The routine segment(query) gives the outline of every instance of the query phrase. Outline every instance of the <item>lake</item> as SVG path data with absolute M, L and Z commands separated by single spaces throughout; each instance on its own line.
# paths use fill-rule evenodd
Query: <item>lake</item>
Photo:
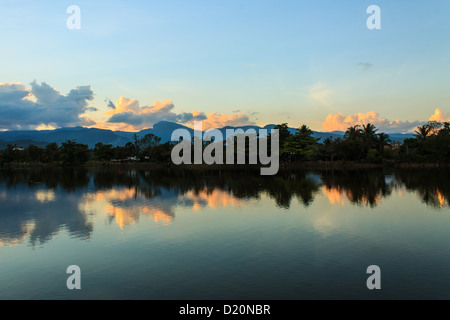
M 81 169 L 44 169 L 0 170 L 0 299 L 303 299 L 450 299 L 450 171 L 442 169 L 315 171 L 285 170 L 274 176 L 260 176 L 259 171 L 231 170 L 182 170 L 178 169 L 142 170 L 123 168 Z M 81 290 L 68 290 L 66 268 L 75 264 L 81 268 Z M 381 268 L 381 290 L 369 290 L 365 284 L 369 276 L 366 271 L 372 264 Z

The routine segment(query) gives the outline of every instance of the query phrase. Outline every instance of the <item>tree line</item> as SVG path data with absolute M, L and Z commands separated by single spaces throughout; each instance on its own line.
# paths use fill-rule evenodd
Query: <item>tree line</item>
M 381 132 L 371 123 L 349 127 L 342 138 L 326 138 L 319 142 L 319 138 L 313 138 L 313 131 L 306 125 L 300 126 L 294 133 L 290 132 L 287 123 L 280 124 L 275 127 L 279 132 L 280 162 L 320 161 L 351 161 L 373 163 L 381 163 L 385 161 L 446 162 L 450 161 L 450 123 L 432 121 L 417 128 L 414 138 L 405 139 L 402 143 L 393 142 L 387 133 Z M 92 150 L 85 144 L 81 144 L 69 139 L 60 146 L 56 143 L 50 143 L 44 148 L 33 145 L 24 148 L 14 145 L 8 145 L 6 149 L 0 151 L 0 165 L 15 163 L 32 163 L 53 164 L 67 166 L 84 164 L 89 161 L 100 162 L 123 161 L 133 161 L 159 163 L 170 163 L 172 150 L 174 142 L 161 143 L 161 138 L 153 134 L 148 134 L 139 139 L 135 134 L 133 140 L 122 146 L 115 146 L 98 142 Z M 225 141 L 220 142 L 225 149 Z M 204 143 L 205 147 L 212 142 Z M 245 150 L 248 154 L 248 145 Z
M 135 134 L 132 142 L 128 142 L 125 146 L 114 146 L 110 144 L 97 143 L 94 148 L 90 149 L 88 145 L 79 143 L 73 140 L 68 140 L 64 142 L 60 146 L 56 143 L 50 143 L 44 148 L 31 145 L 26 148 L 9 144 L 6 149 L 0 151 L 0 164 L 17 163 L 31 163 L 53 164 L 66 166 L 79 165 L 84 164 L 89 161 L 103 162 L 116 161 L 136 161 L 165 162 L 170 161 L 170 155 L 173 144 L 169 142 L 162 144 L 160 138 L 152 134 L 148 134 L 140 139 Z

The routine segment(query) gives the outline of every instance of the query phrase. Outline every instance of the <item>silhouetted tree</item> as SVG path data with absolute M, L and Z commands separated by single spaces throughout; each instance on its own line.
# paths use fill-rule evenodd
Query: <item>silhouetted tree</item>
M 68 140 L 63 143 L 60 152 L 60 159 L 63 165 L 73 165 L 82 164 L 88 161 L 90 156 L 90 152 L 88 146 L 84 144 L 79 144 L 72 140 Z

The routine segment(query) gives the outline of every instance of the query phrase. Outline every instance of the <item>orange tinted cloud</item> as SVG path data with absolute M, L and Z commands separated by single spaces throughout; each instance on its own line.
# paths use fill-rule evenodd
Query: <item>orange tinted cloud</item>
M 349 116 L 345 116 L 341 113 L 335 114 L 329 114 L 326 119 L 324 123 L 321 124 L 323 128 L 329 131 L 344 131 L 348 128 L 355 125 L 360 124 L 360 125 L 368 123 L 380 122 L 377 120 L 386 121 L 386 119 L 379 119 L 378 113 L 372 111 L 365 113 L 357 113 Z
M 442 109 L 438 108 L 434 111 L 436 112 L 431 116 L 429 120 L 431 121 L 435 121 L 442 122 L 450 121 L 450 114 L 446 113 L 443 112 Z
M 107 106 L 111 109 L 104 114 L 109 117 L 105 126 L 106 127 L 123 130 L 136 131 L 149 128 L 160 121 L 170 121 L 180 123 L 192 127 L 195 121 L 203 121 L 203 129 L 220 128 L 226 126 L 239 126 L 253 124 L 247 115 L 234 111 L 232 115 L 222 114 L 214 112 L 207 115 L 200 111 L 184 112 L 182 111 L 178 113 L 174 111 L 175 106 L 171 100 L 166 100 L 156 101 L 151 105 L 141 106 L 137 100 L 120 97 L 116 104 L 109 101 Z
M 357 125 L 361 125 L 369 123 L 373 124 L 378 128 L 383 131 L 390 132 L 408 132 L 413 130 L 418 126 L 423 124 L 423 122 L 417 121 L 409 122 L 411 121 L 390 120 L 380 117 L 379 114 L 373 111 L 369 111 L 371 112 L 363 113 L 359 112 L 351 115 L 345 116 L 341 113 L 335 114 L 329 114 L 326 119 L 322 124 L 323 128 L 328 131 L 346 131 L 350 127 Z
M 216 128 L 221 128 L 227 126 L 242 126 L 254 124 L 254 122 L 251 122 L 248 116 L 243 114 L 235 113 L 231 115 L 223 114 L 219 114 L 215 112 L 208 115 L 206 119 L 202 121 L 202 125 L 204 130 Z

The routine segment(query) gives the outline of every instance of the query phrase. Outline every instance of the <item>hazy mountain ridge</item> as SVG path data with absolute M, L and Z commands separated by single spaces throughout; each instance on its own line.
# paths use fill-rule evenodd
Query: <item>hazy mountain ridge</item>
M 68 140 L 75 140 L 79 143 L 87 144 L 91 149 L 99 142 L 116 146 L 125 145 L 127 142 L 132 141 L 135 134 L 140 138 L 150 133 L 160 137 L 162 143 L 169 141 L 174 130 L 179 129 L 187 129 L 192 136 L 195 130 L 180 124 L 166 121 L 162 121 L 155 124 L 153 128 L 144 129 L 138 132 L 115 131 L 103 129 L 78 127 L 62 128 L 51 130 L 44 130 L 8 131 L 0 132 L 0 148 L 4 148 L 9 144 L 16 144 L 17 146 L 26 147 L 32 144 L 39 146 L 44 146 L 49 143 L 55 142 L 59 144 Z M 275 124 L 270 124 L 263 127 L 249 125 L 236 127 L 228 126 L 219 129 L 225 137 L 227 129 L 233 129 L 242 128 L 243 130 L 252 129 L 258 130 L 261 129 L 266 129 L 270 130 L 274 128 Z M 322 140 L 328 137 L 337 138 L 343 137 L 344 133 L 339 131 L 329 132 L 321 132 L 313 131 L 313 136 Z M 389 133 L 391 140 L 402 142 L 404 139 L 413 137 L 413 134 Z M 296 128 L 288 128 L 293 135 L 296 131 Z

